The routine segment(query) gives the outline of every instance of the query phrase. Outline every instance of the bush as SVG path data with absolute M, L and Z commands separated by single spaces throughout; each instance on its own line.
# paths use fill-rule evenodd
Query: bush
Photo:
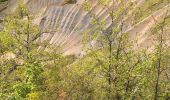
M 0 2 L 4 2 L 9 0 L 0 0 Z

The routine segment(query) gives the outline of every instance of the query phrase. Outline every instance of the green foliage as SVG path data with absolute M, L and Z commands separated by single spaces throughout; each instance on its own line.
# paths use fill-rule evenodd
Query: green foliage
M 84 2 L 83 7 L 86 11 L 90 11 L 90 10 L 92 6 L 90 2 Z
M 59 51 L 63 48 L 53 46 L 47 43 L 50 41 L 40 41 L 41 32 L 37 25 L 32 24 L 32 19 L 26 6 L 21 3 L 18 7 L 16 13 L 13 15 L 6 17 L 3 23 L 4 28 L 0 33 L 0 99 L 5 100 L 7 99 L 12 100 L 122 100 L 148 100 L 152 99 L 159 100 L 170 100 L 170 78 L 169 74 L 170 68 L 170 50 L 166 41 L 170 39 L 167 35 L 168 31 L 166 31 L 169 27 L 169 16 L 165 17 L 163 21 L 157 24 L 152 30 L 154 40 L 153 49 L 150 51 L 146 49 L 141 49 L 137 42 L 129 38 L 127 33 L 123 31 L 126 17 L 125 11 L 130 5 L 126 6 L 120 2 L 121 7 L 113 11 L 115 9 L 107 9 L 107 3 L 111 1 L 107 0 L 99 0 L 98 3 L 104 8 L 108 10 L 108 14 L 111 19 L 111 25 L 108 29 L 106 20 L 100 18 L 91 12 L 92 4 L 86 1 L 83 5 L 83 8 L 88 11 L 92 18 L 91 24 L 94 26 L 84 32 L 82 43 L 85 54 L 82 58 L 71 55 L 65 56 Z M 155 0 L 147 0 L 142 7 L 147 9 L 152 5 L 165 3 L 165 1 Z M 115 23 L 115 20 L 120 22 L 122 23 Z M 123 17 L 119 16 L 123 14 Z
M 98 3 L 105 6 L 111 2 L 110 0 L 98 0 Z
M 25 6 L 23 5 L 19 5 L 19 10 L 17 14 L 16 15 L 12 15 L 6 18 L 3 23 L 4 26 L 3 31 L 0 32 L 1 35 L 0 40 L 2 45 L 1 51 L 2 55 L 0 55 L 5 57 L 1 59 L 0 67 L 1 66 L 2 77 L 0 79 L 3 83 L 1 84 L 6 83 L 8 87 L 4 86 L 1 91 L 0 93 L 2 94 L 2 98 L 8 98 L 14 100 L 22 100 L 28 98 L 32 98 L 32 95 L 40 92 L 42 89 L 45 77 L 41 74 L 45 71 L 43 69 L 44 65 L 39 61 L 42 59 L 37 59 L 36 56 L 41 56 L 39 55 L 43 54 L 36 50 L 38 47 L 35 41 L 36 41 L 40 34 L 37 26 L 32 24 L 28 13 Z M 11 57 L 12 54 L 15 57 Z M 8 90 L 10 91 L 5 91 Z
M 13 93 L 15 93 L 14 97 L 11 98 L 16 99 L 21 99 L 26 98 L 26 95 L 31 92 L 31 90 L 35 87 L 31 84 L 24 83 L 26 84 L 22 83 L 16 83 L 18 84 L 14 85 L 14 87 L 13 87 L 15 92 Z
M 77 0 L 65 0 L 65 4 L 66 3 L 72 4 L 77 2 Z
M 24 67 L 24 71 L 22 75 L 24 75 L 25 79 L 24 77 L 23 82 L 18 82 L 13 86 L 14 92 L 14 97 L 11 97 L 14 99 L 15 97 L 16 100 L 25 98 L 30 97 L 28 98 L 32 97 L 33 94 L 36 93 L 42 89 L 41 87 L 43 86 L 41 86 L 43 83 L 42 75 L 43 69 L 41 67 L 43 66 L 35 60 L 31 61 L 30 63 L 26 63 L 26 65 Z
M 0 0 L 0 2 L 4 2 L 9 0 Z

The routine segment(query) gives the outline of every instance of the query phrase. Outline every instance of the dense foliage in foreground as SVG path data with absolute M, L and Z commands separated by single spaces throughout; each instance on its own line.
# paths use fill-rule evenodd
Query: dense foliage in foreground
M 85 56 L 81 58 L 78 58 L 72 55 L 68 56 L 63 56 L 61 52 L 63 47 L 55 47 L 52 45 L 48 44 L 48 41 L 41 41 L 41 30 L 39 30 L 38 26 L 32 24 L 31 20 L 32 18 L 27 9 L 24 5 L 19 5 L 19 6 L 15 14 L 7 17 L 6 18 L 3 23 L 4 28 L 0 33 L 0 100 L 40 100 L 71 100 L 119 100 L 123 99 L 132 100 L 152 100 L 150 99 L 159 100 L 170 100 L 170 50 L 166 41 L 170 39 L 166 31 L 170 25 L 170 16 L 165 16 L 164 20 L 151 29 L 153 33 L 154 42 L 152 50 L 144 49 L 136 49 L 141 47 L 139 47 L 136 41 L 133 41 L 128 38 L 127 34 L 122 31 L 124 23 L 123 16 L 120 25 L 113 25 L 110 30 L 107 30 L 105 20 L 99 20 L 94 14 L 92 24 L 95 26 L 90 31 L 93 35 L 88 33 L 89 31 L 83 33 L 84 38 L 83 41 Z M 121 13 L 125 11 L 124 5 L 119 5 L 122 6 L 117 12 L 111 12 L 110 17 L 114 20 Z M 89 11 L 90 7 L 90 3 L 85 3 L 83 8 Z M 92 40 L 97 42 L 96 46 L 89 44 Z M 106 4 L 103 0 L 99 0 L 102 6 Z

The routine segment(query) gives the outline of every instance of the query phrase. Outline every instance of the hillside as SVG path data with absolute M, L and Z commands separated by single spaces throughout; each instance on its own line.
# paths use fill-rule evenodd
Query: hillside
M 0 100 L 169 100 L 170 98 L 170 15 L 170 0 L 0 0 Z
M 63 52 L 66 54 L 77 54 L 81 53 L 81 36 L 83 32 L 91 27 L 90 23 L 91 19 L 89 13 L 83 10 L 82 6 L 83 0 L 77 0 L 77 2 L 70 3 L 66 3 L 66 5 L 64 0 L 36 0 L 38 1 L 33 0 L 25 1 L 25 2 L 33 16 L 34 16 L 34 23 L 38 24 L 42 30 L 43 36 L 43 40 L 47 40 L 52 44 L 59 46 L 58 45 L 63 47 Z M 145 33 L 149 33 L 149 28 L 154 27 L 156 23 L 155 20 L 156 20 L 158 24 L 162 19 L 163 21 L 163 16 L 165 16 L 166 12 L 169 8 L 167 4 L 168 0 L 163 1 L 159 0 L 151 0 L 147 1 L 143 0 L 134 0 L 132 1 L 121 1 L 127 3 L 127 7 L 128 7 L 128 3 L 133 3 L 133 7 L 128 11 L 129 15 L 128 14 L 129 18 L 126 18 L 127 23 L 125 22 L 127 25 L 124 26 L 124 32 L 128 32 L 131 36 L 132 37 L 136 35 L 140 37 L 141 37 L 141 45 L 147 46 L 151 46 L 149 39 L 143 37 L 150 37 L 145 35 L 147 34 Z M 91 12 L 93 12 L 100 19 L 104 18 L 107 22 L 108 28 L 111 23 L 111 19 L 110 19 L 106 10 L 99 5 L 96 0 L 92 0 L 92 5 Z M 14 9 L 16 6 L 16 1 L 14 0 L 10 0 L 9 3 L 9 7 L 6 9 Z M 114 20 L 119 22 L 119 18 Z M 110 6 L 110 7 L 115 5 L 112 4 L 108 5 Z M 131 18 L 131 16 L 134 16 L 134 19 Z

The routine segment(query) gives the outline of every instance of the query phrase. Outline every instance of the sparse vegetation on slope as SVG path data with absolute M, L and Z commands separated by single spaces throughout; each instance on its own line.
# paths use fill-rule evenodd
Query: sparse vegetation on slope
M 134 24 L 135 24 L 141 21 L 145 18 L 152 14 L 153 12 L 158 10 L 166 6 L 167 6 L 167 5 L 169 2 L 169 0 L 146 0 L 145 2 L 138 7 L 136 9 L 133 13 L 134 17 L 134 21 L 135 19 Z

